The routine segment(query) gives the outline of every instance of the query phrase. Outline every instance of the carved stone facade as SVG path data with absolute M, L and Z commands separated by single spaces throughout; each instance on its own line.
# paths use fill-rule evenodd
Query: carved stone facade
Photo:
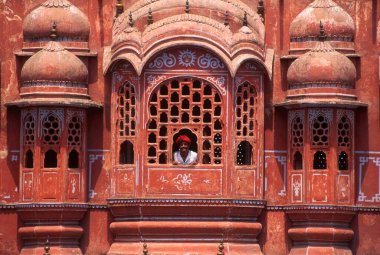
M 378 68 L 380 7 L 377 1 L 311 0 L 284 1 L 250 0 L 113 0 L 94 1 L 65 0 L 40 0 L 36 1 L 3 1 L 0 5 L 1 40 L 0 61 L 1 102 L 0 115 L 0 254 L 201 254 L 277 254 L 332 254 L 377 254 L 380 249 L 380 197 L 379 72 Z M 197 154 L 197 162 L 190 165 L 176 163 L 173 155 L 178 150 L 177 137 L 188 135 L 191 150 Z

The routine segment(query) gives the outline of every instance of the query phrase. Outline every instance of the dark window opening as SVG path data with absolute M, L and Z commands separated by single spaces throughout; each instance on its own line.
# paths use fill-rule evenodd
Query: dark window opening
M 124 164 L 133 164 L 134 162 L 134 147 L 132 143 L 130 141 L 126 140 L 120 145 L 119 158 L 119 163 L 123 165 Z
M 53 150 L 49 150 L 45 152 L 44 159 L 44 168 L 57 168 L 57 153 Z
M 211 164 L 211 159 L 209 155 L 210 154 L 204 154 L 203 156 L 202 163 L 205 164 Z
M 182 95 L 190 95 L 190 91 L 189 86 L 185 85 L 182 87 Z
M 173 89 L 175 89 L 179 88 L 179 82 L 177 80 L 173 80 L 172 82 L 171 80 L 171 85 Z
M 68 165 L 69 168 L 79 168 L 79 154 L 76 150 L 72 150 L 69 154 Z
M 237 152 L 237 165 L 252 165 L 252 145 L 247 141 L 243 141 L 238 145 Z
M 159 164 L 167 164 L 167 158 L 166 153 L 161 153 L 159 157 Z
M 29 149 L 26 153 L 25 158 L 25 162 L 24 167 L 27 168 L 33 168 L 34 164 L 33 152 L 30 150 Z
M 338 164 L 339 170 L 348 170 L 348 156 L 346 152 L 343 151 L 339 154 L 338 159 Z
M 327 163 L 326 154 L 322 151 L 317 151 L 314 155 L 313 165 L 313 169 L 327 169 Z
M 168 95 L 168 90 L 167 86 L 161 86 L 160 91 L 160 95 Z
M 193 88 L 201 88 L 201 82 L 199 80 L 195 80 L 193 83 Z
M 293 170 L 302 170 L 303 168 L 303 159 L 302 154 L 298 151 L 294 154 L 293 163 Z
M 171 94 L 171 102 L 179 102 L 179 97 L 178 93 L 174 92 Z

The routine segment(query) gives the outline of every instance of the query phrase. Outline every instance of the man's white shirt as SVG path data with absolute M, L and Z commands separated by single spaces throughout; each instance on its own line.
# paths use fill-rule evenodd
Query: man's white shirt
M 198 156 L 196 152 L 189 150 L 188 154 L 185 160 L 184 161 L 181 155 L 180 156 L 180 151 L 178 151 L 174 152 L 174 160 L 179 163 L 182 164 L 191 164 L 197 161 Z

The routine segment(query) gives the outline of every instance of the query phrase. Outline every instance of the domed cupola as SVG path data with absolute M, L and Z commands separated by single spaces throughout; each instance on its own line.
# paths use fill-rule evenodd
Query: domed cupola
M 339 51 L 350 52 L 354 51 L 354 46 L 355 26 L 352 17 L 332 0 L 316 0 L 309 5 L 309 6 L 296 16 L 296 17 L 292 22 L 290 26 L 290 51 L 296 52 L 308 50 L 312 49 L 318 40 L 319 32 L 319 23 L 322 21 L 327 31 L 326 36 L 326 40 L 330 42 L 333 47 Z
M 25 18 L 23 25 L 23 31 L 24 39 L 27 48 L 29 43 L 37 43 L 43 41 L 48 41 L 52 23 L 55 23 L 59 29 L 60 33 L 56 40 L 61 42 L 66 46 L 79 47 L 83 46 L 81 44 L 87 43 L 89 37 L 90 25 L 88 18 L 83 12 L 66 0 L 48 0 L 29 13 Z
M 20 94 L 21 98 L 30 102 L 34 100 L 51 104 L 57 103 L 60 104 L 67 103 L 64 99 L 85 100 L 89 99 L 87 86 L 88 82 L 88 70 L 84 63 L 75 55 L 62 47 L 61 43 L 54 41 L 50 41 L 44 48 L 36 53 L 26 61 L 21 71 L 21 83 Z M 56 37 L 54 26 L 52 32 L 52 39 Z
M 304 54 L 294 61 L 290 66 L 287 73 L 288 87 L 288 95 L 287 99 L 296 100 L 312 100 L 308 102 L 325 101 L 331 103 L 338 103 L 342 100 L 356 100 L 354 87 L 356 78 L 356 69 L 353 63 L 344 55 L 333 49 L 329 42 L 325 41 L 326 37 L 321 23 L 321 30 L 317 44 L 312 50 Z

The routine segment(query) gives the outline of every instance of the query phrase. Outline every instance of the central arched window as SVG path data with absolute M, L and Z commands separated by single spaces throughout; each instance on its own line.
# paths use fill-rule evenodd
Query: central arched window
M 147 149 L 147 164 L 170 164 L 173 160 L 173 154 L 177 148 L 175 142 L 176 138 L 180 135 L 187 135 L 191 140 L 190 149 L 198 153 L 198 164 L 222 164 L 223 149 L 222 146 L 223 138 L 222 109 L 222 99 L 220 94 L 212 84 L 204 80 L 193 78 L 179 78 L 166 81 L 156 88 L 150 97 L 148 108 L 149 114 L 147 141 L 148 148 Z

